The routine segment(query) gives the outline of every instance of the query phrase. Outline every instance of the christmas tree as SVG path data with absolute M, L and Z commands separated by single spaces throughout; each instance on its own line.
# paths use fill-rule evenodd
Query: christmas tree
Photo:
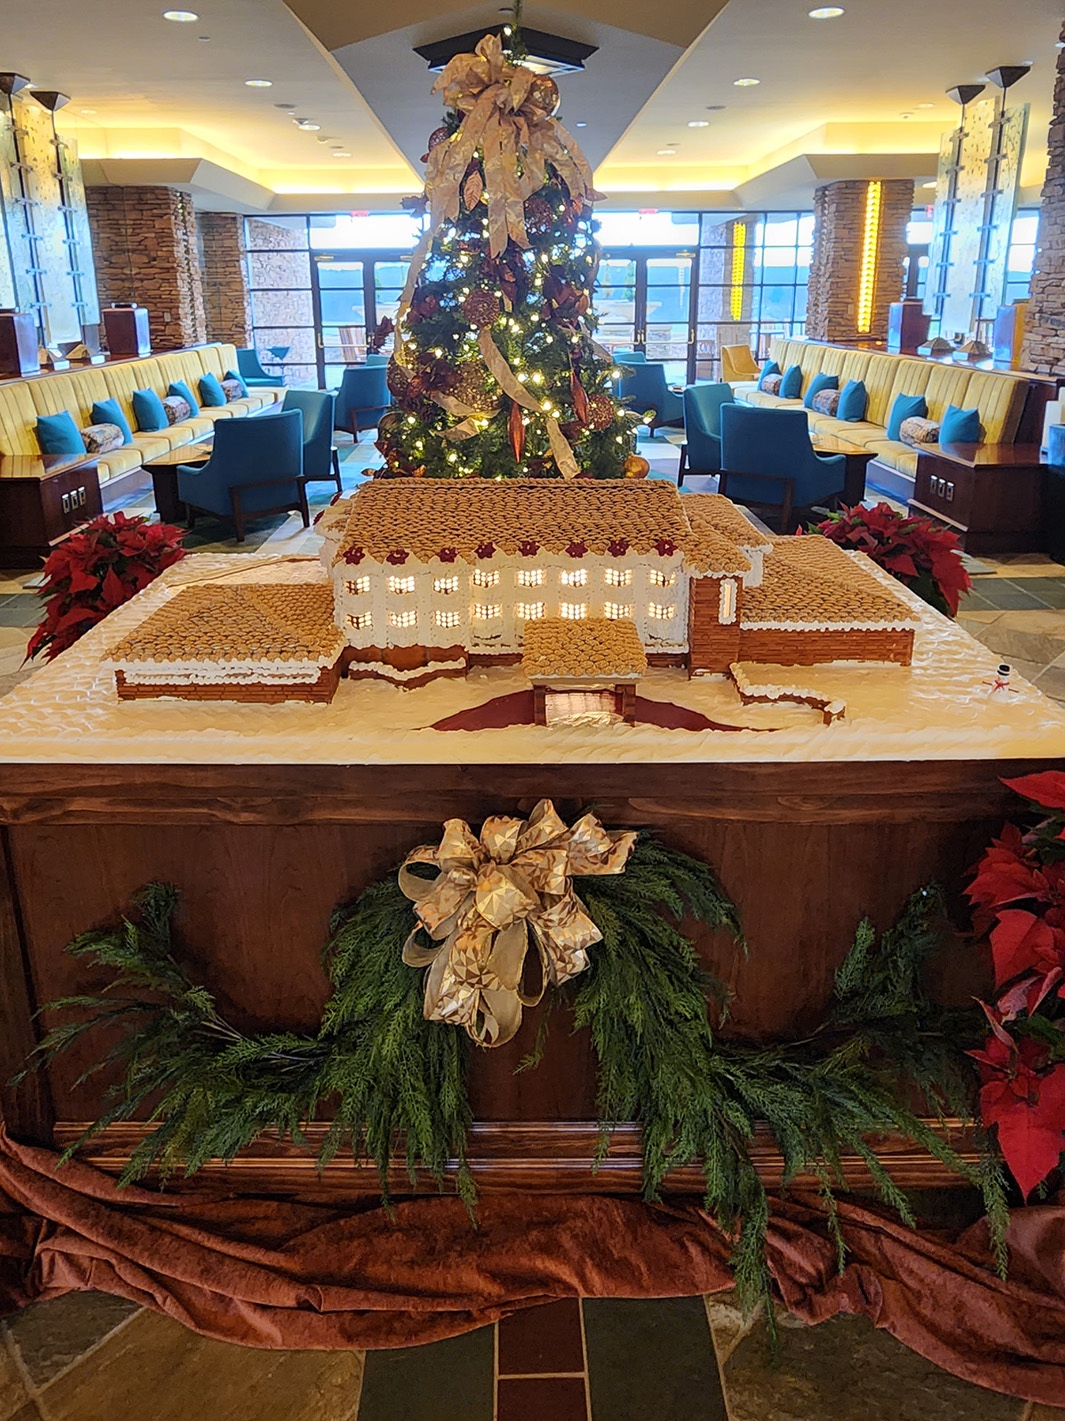
M 592 171 L 576 143 L 554 116 L 560 96 L 553 80 L 521 64 L 522 46 L 516 22 L 450 62 L 436 83 L 446 106 L 446 122 L 430 136 L 424 196 L 406 205 L 429 214 L 428 229 L 415 252 L 397 318 L 395 349 L 387 373 L 395 405 L 380 420 L 378 446 L 392 475 L 440 477 L 643 477 L 649 465 L 634 454 L 636 417 L 613 398 L 615 371 L 609 353 L 595 341 L 591 301 L 599 257 L 592 211 Z

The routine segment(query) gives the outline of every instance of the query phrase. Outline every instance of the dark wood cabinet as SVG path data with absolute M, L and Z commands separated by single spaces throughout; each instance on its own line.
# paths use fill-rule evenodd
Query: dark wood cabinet
M 1044 510 L 1046 470 L 1037 445 L 938 445 L 918 452 L 914 491 L 908 506 L 911 513 L 931 517 L 957 531 L 962 547 L 971 554 L 1041 551 L 1045 548 Z
M 96 460 L 74 460 L 60 456 L 15 456 L 0 456 L 0 566 L 13 567 L 32 566 L 66 536 L 103 512 Z

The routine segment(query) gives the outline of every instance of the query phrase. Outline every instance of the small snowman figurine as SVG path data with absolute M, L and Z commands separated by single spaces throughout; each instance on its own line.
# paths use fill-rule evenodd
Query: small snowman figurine
M 994 677 L 990 683 L 990 693 L 1010 693 L 1013 689 L 1010 685 L 1010 666 L 1006 663 L 999 663 Z

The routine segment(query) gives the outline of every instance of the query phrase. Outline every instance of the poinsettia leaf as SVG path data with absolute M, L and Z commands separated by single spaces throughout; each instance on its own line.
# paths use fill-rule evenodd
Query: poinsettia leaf
M 985 1125 L 997 1127 L 998 1143 L 1007 1164 L 1026 1200 L 1033 1190 L 1056 1167 L 1065 1148 L 1065 1065 L 1057 1065 L 1043 1076 L 1036 1078 L 1037 1088 L 1034 1098 L 1021 1096 L 1011 1089 L 1011 1082 L 999 1079 L 988 1083 L 980 1091 L 981 1116 Z
M 1002 781 L 1006 786 L 1023 797 L 1045 807 L 1065 810 L 1065 772 L 1050 770 L 1035 774 Z
M 1003 985 L 1022 973 L 1033 970 L 1042 976 L 1054 966 L 1060 964 L 1065 941 L 1060 944 L 1054 930 L 1044 919 L 1026 911 L 1017 909 L 1007 909 L 1000 912 L 997 923 L 990 935 L 996 986 Z

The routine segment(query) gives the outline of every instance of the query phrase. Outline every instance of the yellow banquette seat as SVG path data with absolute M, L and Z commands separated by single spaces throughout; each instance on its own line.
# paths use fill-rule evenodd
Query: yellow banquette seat
M 893 403 L 898 394 L 924 395 L 930 419 L 940 421 L 949 405 L 978 409 L 986 444 L 1014 443 L 1027 394 L 1027 383 L 1023 377 L 1007 372 L 973 370 L 957 364 L 945 364 L 898 355 L 875 353 L 793 339 L 773 338 L 769 354 L 783 372 L 797 363 L 803 371 L 803 394 L 816 372 L 838 375 L 840 389 L 851 379 L 863 381 L 869 398 L 863 422 L 843 421 L 813 410 L 807 412 L 811 430 L 833 434 L 873 451 L 877 461 L 911 478 L 916 473 L 917 453 L 912 445 L 888 439 L 886 427 Z M 802 399 L 783 399 L 764 391 L 750 390 L 737 394 L 744 402 L 765 407 L 801 407 Z M 934 450 L 935 444 L 921 447 Z
M 247 396 L 221 407 L 201 407 L 198 415 L 157 432 L 138 432 L 131 399 L 135 390 L 150 389 L 164 397 L 172 381 L 184 380 L 198 400 L 198 380 L 208 372 L 220 378 L 237 365 L 235 345 L 219 343 L 176 352 L 0 383 L 0 455 L 40 455 L 36 431 L 38 417 L 68 411 L 80 429 L 89 425 L 94 402 L 116 398 L 133 432 L 132 443 L 97 457 L 100 485 L 141 466 L 145 458 L 196 441 L 209 431 L 216 419 L 247 415 L 283 397 L 284 389 L 267 387 L 252 388 Z

